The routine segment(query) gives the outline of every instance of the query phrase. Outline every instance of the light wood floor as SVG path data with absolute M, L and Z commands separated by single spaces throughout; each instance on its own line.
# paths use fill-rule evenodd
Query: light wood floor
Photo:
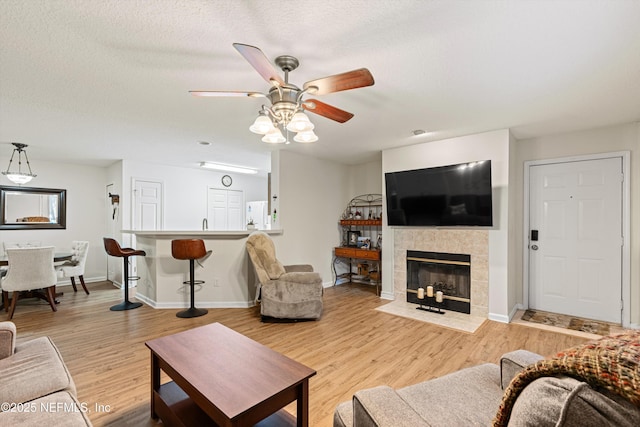
M 18 327 L 18 342 L 44 335 L 50 335 L 61 351 L 77 386 L 79 401 L 86 402 L 92 411 L 89 416 L 95 426 L 153 426 L 158 424 L 149 418 L 150 376 L 150 357 L 144 341 L 214 322 L 219 322 L 316 370 L 318 374 L 310 379 L 310 426 L 331 427 L 333 410 L 338 403 L 347 400 L 359 389 L 385 384 L 396 387 L 409 385 L 483 362 L 497 362 L 502 353 L 523 348 L 548 356 L 587 339 L 518 325 L 486 321 L 473 335 L 379 312 L 373 309 L 388 302 L 378 299 L 373 288 L 355 285 L 346 285 L 325 289 L 325 313 L 320 321 L 293 323 L 260 323 L 258 308 L 244 309 L 210 309 L 208 315 L 194 319 L 180 319 L 175 316 L 176 310 L 158 310 L 147 306 L 127 312 L 111 312 L 108 307 L 122 300 L 119 293 L 109 282 L 88 284 L 91 295 L 62 288 L 65 293 L 55 314 L 44 302 L 19 301 L 13 320 Z M 287 409 L 293 412 L 296 405 L 290 405 Z M 106 410 L 96 411 L 96 405 Z

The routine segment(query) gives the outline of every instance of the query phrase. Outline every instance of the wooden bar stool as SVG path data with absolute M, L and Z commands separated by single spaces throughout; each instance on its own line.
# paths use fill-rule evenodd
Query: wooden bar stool
M 182 318 L 189 318 L 201 316 L 207 314 L 209 310 L 196 308 L 194 304 L 195 296 L 195 283 L 201 284 L 205 281 L 195 281 L 195 261 L 208 255 L 203 240 L 199 239 L 179 239 L 171 241 L 172 255 L 175 259 L 185 260 L 189 260 L 190 264 L 190 273 L 189 282 L 182 282 L 190 285 L 190 308 L 177 313 L 176 316 Z
M 121 248 L 117 241 L 111 238 L 107 238 L 103 238 L 105 251 L 111 256 L 123 258 L 124 266 L 124 301 L 121 303 L 110 307 L 110 311 L 121 311 L 133 309 L 140 307 L 143 304 L 139 302 L 129 302 L 129 280 L 138 280 L 140 277 L 129 277 L 129 273 L 128 260 L 130 256 L 146 256 L 145 251 L 140 250 L 136 250 L 132 248 Z

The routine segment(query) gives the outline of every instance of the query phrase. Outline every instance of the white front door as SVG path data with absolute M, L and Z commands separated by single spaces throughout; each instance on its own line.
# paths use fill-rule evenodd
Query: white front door
M 529 273 L 529 308 L 612 322 L 621 323 L 622 279 L 622 158 L 608 158 L 602 159 L 540 165 L 530 165 L 529 170 Z

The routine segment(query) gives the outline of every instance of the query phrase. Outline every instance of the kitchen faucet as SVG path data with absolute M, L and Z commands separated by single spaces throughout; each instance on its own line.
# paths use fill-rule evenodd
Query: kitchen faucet
M 208 221 L 206 217 L 204 219 L 203 217 L 202 225 L 202 229 L 203 231 L 208 230 Z

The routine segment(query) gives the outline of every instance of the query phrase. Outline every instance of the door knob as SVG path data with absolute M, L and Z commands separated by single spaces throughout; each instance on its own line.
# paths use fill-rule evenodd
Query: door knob
M 538 245 L 534 245 L 536 244 L 532 245 L 531 244 L 531 249 L 533 250 L 537 250 L 539 249 Z

